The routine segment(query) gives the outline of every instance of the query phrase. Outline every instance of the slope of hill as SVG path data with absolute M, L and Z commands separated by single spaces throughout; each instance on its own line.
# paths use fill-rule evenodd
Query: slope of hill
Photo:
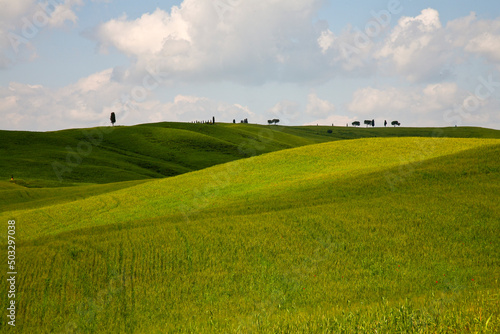
M 34 209 L 13 202 L 9 211 L 0 214 L 0 220 L 16 219 L 19 247 L 19 262 L 23 267 L 19 288 L 22 305 L 18 311 L 20 330 L 43 333 L 63 331 L 144 333 L 185 332 L 399 332 L 500 331 L 499 306 L 500 238 L 498 218 L 500 214 L 500 139 L 412 138 L 375 138 L 326 143 L 286 150 L 232 162 L 162 180 L 152 180 L 122 188 L 96 189 L 96 195 L 67 202 L 59 200 Z M 0 294 L 7 293 L 4 282 Z
M 128 181 L 118 182 L 100 185 L 81 185 L 77 187 L 67 187 L 55 188 L 51 187 L 45 188 L 29 188 L 9 182 L 0 182 L 0 211 L 22 210 L 32 208 L 36 208 L 59 203 L 68 202 L 94 196 L 99 194 L 106 193 L 116 190 L 130 187 L 147 181 L 149 180 L 139 180 L 135 181 Z
M 278 128 L 220 124 L 214 126 L 202 124 L 164 123 L 129 127 L 101 128 L 72 130 L 43 133 L 0 131 L 0 173 L 7 181 L 13 174 L 21 185 L 32 187 L 61 186 L 79 183 L 103 183 L 164 177 L 176 175 L 245 157 L 277 150 L 314 143 L 315 141 L 278 131 Z
M 14 175 L 17 183 L 26 187 L 56 187 L 80 184 L 98 184 L 123 181 L 140 180 L 173 176 L 227 162 L 274 151 L 329 141 L 370 137 L 412 136 L 417 137 L 459 137 L 500 138 L 500 131 L 477 128 L 382 128 L 300 127 L 267 126 L 248 124 L 218 124 L 214 125 L 183 123 L 156 123 L 128 127 L 98 128 L 39 133 L 32 132 L 0 131 L 0 174 L 5 181 Z

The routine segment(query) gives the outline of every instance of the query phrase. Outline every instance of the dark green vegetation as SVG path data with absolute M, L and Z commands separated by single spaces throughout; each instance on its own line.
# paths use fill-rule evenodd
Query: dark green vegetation
M 253 155 L 325 141 L 331 139 L 310 131 L 296 135 L 283 132 L 280 127 L 268 127 L 237 124 L 218 124 L 214 126 L 205 124 L 167 123 L 161 123 L 127 127 L 99 128 L 84 130 L 70 130 L 44 133 L 0 131 L 0 174 L 10 178 L 11 173 L 23 186 L 38 187 L 69 185 L 77 183 L 103 183 L 164 177 L 176 175 Z M 54 168 L 54 163 L 60 173 L 62 184 Z
M 387 128 L 319 127 L 315 126 L 291 127 L 219 123 L 215 125 L 180 123 L 156 123 L 129 127 L 98 128 L 82 130 L 78 129 L 43 133 L 11 131 L 0 131 L 0 173 L 6 181 L 13 174 L 18 184 L 28 187 L 57 187 L 85 183 L 105 183 L 166 177 L 173 176 L 250 156 L 306 145 L 337 140 L 376 137 L 437 137 L 474 138 L 500 138 L 500 131 L 480 128 Z
M 500 139 L 435 138 L 449 136 L 498 138 L 499 131 L 461 128 L 437 129 L 367 129 L 236 125 L 222 130 L 206 125 L 168 123 L 170 127 L 218 132 L 218 140 L 240 146 L 232 130 L 247 131 L 242 138 L 247 154 L 273 152 L 235 161 L 168 178 L 131 181 L 127 182 L 57 188 L 28 189 L 8 182 L 0 183 L 0 221 L 16 219 L 18 237 L 19 287 L 18 331 L 29 333 L 157 333 L 174 332 L 203 333 L 311 333 L 496 333 L 500 331 Z M 358 136 L 396 136 L 397 131 L 408 138 L 368 138 L 330 142 L 306 146 L 306 142 L 321 142 Z M 143 126 L 154 133 L 154 126 L 164 130 L 165 124 Z M 277 152 L 279 146 L 303 146 Z M 0 324 L 2 331 L 8 319 L 3 315 Z M 6 296 L 5 280 L 0 295 Z M 94 151 L 84 159 L 93 160 Z

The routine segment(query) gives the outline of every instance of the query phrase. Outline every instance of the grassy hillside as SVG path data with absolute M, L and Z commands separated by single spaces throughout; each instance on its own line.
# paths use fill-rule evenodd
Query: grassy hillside
M 42 207 L 58 203 L 69 202 L 81 199 L 86 198 L 120 189 L 126 188 L 148 181 L 146 180 L 141 180 L 137 181 L 128 181 L 99 185 L 82 185 L 77 187 L 45 188 L 29 188 L 9 182 L 0 182 L 0 211 L 7 211 Z
M 104 183 L 165 177 L 176 175 L 253 155 L 309 144 L 328 139 L 320 137 L 316 140 L 281 132 L 279 127 L 263 127 L 247 125 L 218 124 L 214 126 L 202 124 L 164 123 L 129 127 L 99 128 L 41 133 L 0 131 L 0 173 L 6 181 L 13 175 L 19 184 L 30 187 L 40 187 L 70 185 L 77 183 Z
M 80 184 L 101 184 L 105 183 L 168 177 L 255 155 L 322 142 L 369 137 L 392 137 L 396 136 L 425 137 L 457 137 L 500 138 L 500 131 L 480 128 L 388 128 L 302 127 L 267 126 L 248 124 L 218 124 L 214 125 L 183 123 L 158 123 L 127 127 L 101 128 L 70 130 L 43 133 L 10 131 L 0 131 L 0 179 L 8 181 L 13 174 L 17 184 L 27 187 L 56 187 Z
M 325 136 L 329 138 L 333 137 L 337 140 L 346 139 L 372 138 L 375 137 L 435 137 L 458 138 L 500 138 L 500 131 L 498 130 L 474 127 L 458 127 L 436 128 L 417 128 L 395 127 L 388 127 L 384 128 L 378 127 L 361 127 L 357 128 L 353 127 L 337 127 L 315 126 L 302 126 L 298 127 L 283 127 L 284 132 L 300 136 L 307 136 L 308 133 Z M 326 131 L 332 130 L 331 135 Z
M 103 185 L 94 187 L 95 195 L 79 199 L 73 188 L 58 189 L 51 203 L 42 203 L 35 209 L 19 200 L 9 203 L 8 211 L 0 214 L 0 220 L 16 219 L 19 256 L 19 329 L 25 332 L 138 333 L 192 332 L 270 333 L 283 332 L 492 332 L 500 332 L 500 227 L 498 218 L 500 214 L 500 140 L 496 139 L 378 138 L 331 142 L 281 151 L 232 162 L 162 180 L 146 180 L 139 184 Z M 63 199 L 65 190 L 72 197 L 71 202 Z M 5 295 L 7 286 L 3 282 L 0 294 Z M 3 316 L 0 325 L 6 327 Z

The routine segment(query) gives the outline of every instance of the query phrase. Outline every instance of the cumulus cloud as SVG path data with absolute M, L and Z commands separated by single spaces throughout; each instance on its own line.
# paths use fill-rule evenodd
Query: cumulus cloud
M 498 64 L 500 60 L 500 19 L 492 20 L 479 20 L 473 11 L 469 16 L 449 21 L 444 27 L 441 22 L 437 11 L 429 8 L 422 11 L 420 15 L 413 18 L 404 17 L 399 20 L 397 25 L 375 55 L 378 60 L 389 60 L 386 69 L 393 65 L 391 74 L 404 76 L 409 82 L 443 81 L 453 73 L 454 68 L 463 63 L 464 59 L 467 55 L 478 56 L 493 64 Z
M 401 77 L 412 83 L 441 82 L 453 78 L 455 68 L 463 62 L 467 55 L 483 57 L 486 61 L 496 65 L 500 62 L 500 19 L 490 20 L 479 20 L 473 12 L 469 16 L 451 20 L 443 27 L 438 11 L 428 7 L 415 17 L 401 17 L 395 26 L 384 25 L 374 18 L 363 28 L 347 26 L 338 36 L 328 29 L 322 31 L 316 41 L 323 55 L 330 59 L 329 65 L 344 74 L 356 72 L 365 76 L 373 74 Z M 368 28 L 378 24 L 377 34 L 373 34 Z
M 276 104 L 267 111 L 267 114 L 271 116 L 271 118 L 275 118 L 279 119 L 281 124 L 288 125 L 295 123 L 300 117 L 302 112 L 301 107 L 299 103 L 295 101 L 286 100 L 282 100 Z
M 306 114 L 317 117 L 323 117 L 331 114 L 335 111 L 335 107 L 330 101 L 320 99 L 315 93 L 308 94 L 308 103 L 306 109 Z
M 90 126 L 108 119 L 110 112 L 123 112 L 124 104 L 130 111 L 126 117 L 119 116 L 119 122 L 125 118 L 128 124 L 165 120 L 189 121 L 204 117 L 209 118 L 215 113 L 228 121 L 246 118 L 262 122 L 270 118 L 279 118 L 282 124 L 294 124 L 306 122 L 326 124 L 348 124 L 357 116 L 370 118 L 379 115 L 409 120 L 403 124 L 429 124 L 429 119 L 444 119 L 444 114 L 455 106 L 463 108 L 469 93 L 455 81 L 455 69 L 476 58 L 500 72 L 500 19 L 489 20 L 479 19 L 473 14 L 443 23 L 438 12 L 430 7 L 412 18 L 393 15 L 391 23 L 381 24 L 381 17 L 372 19 L 363 27 L 347 26 L 335 34 L 326 22 L 316 22 L 316 15 L 325 0 L 256 0 L 252 1 L 232 0 L 215 1 L 183 0 L 181 4 L 168 10 L 157 9 L 132 20 L 125 15 L 100 24 L 91 35 L 103 53 L 112 48 L 131 58 L 131 65 L 124 68 L 114 68 L 91 75 L 69 86 L 57 89 L 13 82 L 7 87 L 0 88 L 0 111 L 10 129 L 55 129 L 71 126 Z M 193 82 L 198 83 L 236 82 L 246 86 L 256 86 L 269 81 L 321 84 L 335 77 L 383 78 L 389 77 L 402 83 L 403 87 L 359 88 L 348 103 L 321 99 L 314 93 L 309 94 L 305 105 L 285 99 L 278 102 L 267 97 L 268 109 L 262 114 L 254 114 L 248 107 L 184 93 L 169 102 L 160 102 L 150 89 L 134 91 L 142 98 L 132 98 L 134 86 L 145 87 L 145 75 L 161 77 L 163 83 L 170 86 Z M 0 67 L 6 67 L 25 53 L 32 57 L 37 53 L 31 43 L 37 35 L 25 36 L 23 26 L 44 18 L 36 12 L 47 13 L 43 27 L 57 28 L 65 24 L 78 22 L 77 9 L 83 5 L 83 0 L 53 0 L 52 6 L 39 7 L 36 0 L 0 1 L 0 63 Z M 461 113 L 459 118 L 465 122 L 491 122 L 496 117 L 495 99 L 479 100 L 475 112 Z M 17 33 L 20 53 L 14 54 L 9 33 Z M 381 26 L 375 32 L 366 30 L 378 22 Z M 350 112 L 349 116 L 336 115 L 338 109 Z M 457 120 L 449 113 L 447 119 Z M 103 3 L 109 0 L 92 0 Z
M 422 11 L 421 14 L 415 17 L 404 17 L 399 20 L 397 26 L 393 28 L 391 33 L 375 54 L 376 59 L 386 59 L 390 60 L 390 65 L 394 66 L 397 73 L 404 76 L 410 81 L 414 82 L 417 81 L 428 80 L 434 76 L 452 59 L 452 54 L 446 42 L 443 46 L 443 31 L 438 12 L 430 8 Z
M 174 80 L 214 81 L 227 80 L 245 84 L 258 84 L 268 81 L 305 82 L 324 82 L 341 75 L 368 77 L 374 75 L 402 77 L 413 83 L 436 82 L 448 81 L 453 78 L 455 67 L 468 55 L 478 55 L 496 64 L 500 59 L 500 20 L 478 20 L 473 12 L 467 17 L 449 21 L 444 27 L 437 10 L 428 7 L 415 17 L 402 16 L 395 22 L 401 9 L 396 10 L 390 18 L 384 18 L 383 14 L 377 13 L 364 27 L 346 26 L 339 34 L 335 34 L 324 22 L 315 22 L 314 17 L 322 4 L 323 0 L 273 1 L 258 0 L 250 2 L 235 0 L 212 3 L 200 0 L 184 0 L 179 6 L 175 6 L 169 11 L 159 9 L 135 19 L 128 19 L 125 15 L 102 24 L 95 29 L 93 36 L 102 51 L 114 48 L 133 59 L 133 71 L 140 73 L 147 69 L 168 74 Z
M 324 0 L 299 0 L 291 2 L 284 0 L 227 1 L 221 9 L 220 2 L 209 2 L 201 0 L 184 0 L 180 6 L 175 6 L 168 12 L 158 8 L 152 13 L 147 13 L 134 20 L 130 20 L 125 16 L 105 22 L 95 30 L 94 35 L 102 51 L 112 47 L 129 56 L 134 58 L 139 69 L 148 66 L 159 71 L 167 72 L 181 79 L 197 78 L 216 80 L 222 79 L 252 83 L 263 82 L 267 80 L 290 80 L 300 75 L 302 79 L 314 76 L 319 70 L 314 61 L 320 51 L 315 42 L 317 34 L 313 25 L 313 17 Z
M 447 29 L 449 33 L 449 38 L 455 47 L 463 48 L 468 53 L 474 55 L 481 56 L 496 64 L 500 64 L 500 19 L 490 20 L 478 20 L 475 13 L 471 13 L 469 16 L 448 22 Z
M 231 104 L 224 102 L 217 101 L 203 97 L 177 95 L 171 103 L 161 103 L 157 101 L 150 103 L 146 108 L 151 111 L 148 117 L 149 122 L 170 121 L 182 121 L 186 122 L 197 121 L 204 121 L 211 120 L 213 115 L 216 117 L 216 121 L 229 122 L 234 119 L 238 122 L 243 119 L 248 118 L 252 119 L 255 115 L 248 107 L 237 104 Z
M 35 130 L 55 130 L 63 128 L 87 127 L 107 125 L 110 113 L 115 111 L 119 125 L 128 125 L 151 122 L 168 121 L 184 121 L 207 120 L 215 116 L 221 121 L 230 122 L 233 118 L 238 120 L 246 118 L 255 119 L 255 114 L 248 107 L 237 104 L 231 104 L 202 97 L 179 95 L 171 102 L 161 102 L 155 99 L 152 91 L 140 86 L 127 85 L 113 80 L 113 69 L 108 69 L 81 79 L 75 83 L 60 89 L 53 89 L 39 85 L 29 85 L 18 83 L 12 83 L 6 88 L 0 88 L 0 113 L 3 119 L 3 129 L 20 130 L 28 128 Z M 147 96 L 133 93 L 142 89 Z
M 314 120 L 306 123 L 305 125 L 328 125 L 343 126 L 352 122 L 354 118 L 349 116 L 339 115 L 335 113 L 336 109 L 333 103 L 329 102 L 330 101 L 320 99 L 315 93 L 308 94 L 308 101 L 305 112 L 308 117 L 313 117 Z
M 77 23 L 77 16 L 74 10 L 83 4 L 83 0 L 52 0 L 44 2 L 39 2 L 35 0 L 20 0 L 14 1 L 0 0 L 0 6 L 2 9 L 0 13 L 0 69 L 5 68 L 22 59 L 32 59 L 36 58 L 36 51 L 33 46 L 33 40 L 43 28 L 57 28 L 62 26 L 68 22 Z
M 424 87 L 415 87 L 403 88 L 389 87 L 385 89 L 379 89 L 368 87 L 360 89 L 354 92 L 352 100 L 348 105 L 348 110 L 354 113 L 365 115 L 376 114 L 387 114 L 392 115 L 406 112 L 411 113 L 422 114 L 431 113 L 435 111 L 441 111 L 449 107 L 460 99 L 460 94 L 463 100 L 464 92 L 460 93 L 458 88 L 455 83 L 444 83 L 442 84 L 431 84 Z
M 74 24 L 76 23 L 78 19 L 76 14 L 74 10 L 75 7 L 84 6 L 83 0 L 64 0 L 64 1 L 52 6 L 53 8 L 50 13 L 51 3 L 49 2 L 44 6 L 45 12 L 50 14 L 48 21 L 48 25 L 51 27 L 60 27 L 64 25 L 68 21 Z
M 465 47 L 465 51 L 473 53 L 481 54 L 485 56 L 494 62 L 500 63 L 500 35 L 494 35 L 490 32 L 487 32 L 475 37 L 469 41 Z
M 304 125 L 324 125 L 343 126 L 350 126 L 353 121 L 357 119 L 356 117 L 352 117 L 340 115 L 330 115 L 330 116 L 312 121 L 308 122 Z
M 334 33 L 328 29 L 321 32 L 320 36 L 317 40 L 319 46 L 323 54 L 326 54 L 329 49 L 334 45 L 336 38 Z
M 426 124 L 433 126 L 467 125 L 497 127 L 500 125 L 499 118 L 494 116 L 499 104 L 498 100 L 480 95 L 459 88 L 456 83 L 441 83 L 423 86 L 405 87 L 407 88 L 390 87 L 379 89 L 368 87 L 360 89 L 354 92 L 351 102 L 347 105 L 347 109 L 352 113 L 368 117 L 381 117 L 391 119 L 397 119 L 410 126 L 417 126 L 421 124 Z
M 0 88 L 0 114 L 4 115 L 7 120 L 5 127 L 9 129 L 58 129 L 68 127 L 88 126 L 92 124 L 97 125 L 100 120 L 105 119 L 105 113 L 102 106 L 111 103 L 110 98 L 118 97 L 123 88 L 110 81 L 111 70 L 107 70 L 80 80 L 76 83 L 60 89 L 53 89 L 39 85 L 30 85 L 12 82 L 7 88 Z
M 25 13 L 29 11 L 29 9 L 32 5 L 36 3 L 36 0 L 22 0 L 14 1 L 4 0 L 0 0 L 0 4 L 3 10 L 0 13 L 0 22 L 5 22 L 9 20 L 14 17 L 18 17 Z
M 335 105 L 329 101 L 319 98 L 316 93 L 310 93 L 307 97 L 307 103 L 305 108 L 298 102 L 295 101 L 285 100 L 280 101 L 267 111 L 267 115 L 271 118 L 276 118 L 280 119 L 280 124 L 288 125 L 291 124 L 303 123 L 305 120 L 309 120 L 307 124 L 330 124 L 336 122 L 343 122 L 348 119 L 348 117 L 335 115 Z M 312 119 L 315 121 L 310 121 Z
M 317 40 L 317 43 L 325 59 L 326 64 L 338 74 L 349 74 L 356 73 L 364 76 L 373 74 L 376 66 L 373 60 L 373 52 L 377 45 L 358 28 L 347 25 L 338 36 L 328 29 L 323 31 Z
M 7 51 L 11 49 L 11 45 L 9 37 L 9 33 L 16 28 L 16 24 L 21 16 L 25 13 L 29 11 L 35 0 L 22 0 L 16 1 L 0 0 L 0 5 L 2 9 L 0 12 L 0 69 L 5 68 L 12 63 L 12 53 Z
M 391 113 L 404 111 L 409 106 L 413 100 L 411 96 L 407 96 L 410 91 L 403 92 L 394 87 L 391 87 L 383 90 L 370 87 L 359 89 L 354 92 L 352 100 L 348 105 L 348 110 L 356 114 L 369 115 L 376 113 Z

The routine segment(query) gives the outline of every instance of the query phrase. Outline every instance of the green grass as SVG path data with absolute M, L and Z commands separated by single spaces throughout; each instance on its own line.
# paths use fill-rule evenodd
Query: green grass
M 238 160 L 165 179 L 90 186 L 79 194 L 74 187 L 54 189 L 35 198 L 36 205 L 15 195 L 18 186 L 0 182 L 0 189 L 10 192 L 0 220 L 16 219 L 19 269 L 18 328 L 21 332 L 140 333 L 186 332 L 237 333 L 357 333 L 495 333 L 500 331 L 500 140 L 496 139 L 409 138 L 370 138 L 329 142 L 290 149 Z M 285 128 L 279 134 L 303 138 L 296 133 L 305 129 Z M 251 134 L 262 129 L 257 126 L 240 127 Z M 314 140 L 316 127 L 311 127 L 307 140 Z M 383 131 L 405 130 L 408 135 L 417 130 L 379 129 Z M 50 189 L 27 189 L 29 194 Z M 2 283 L 0 293 L 6 295 L 6 283 Z M 6 327 L 6 317 L 1 317 L 0 327 Z
M 127 127 L 105 127 L 89 129 L 77 129 L 43 133 L 14 131 L 0 131 L 0 179 L 8 181 L 13 174 L 16 182 L 24 187 L 35 188 L 70 186 L 85 184 L 104 184 L 114 182 L 151 179 L 173 176 L 248 157 L 290 148 L 331 141 L 372 137 L 447 137 L 500 138 L 500 131 L 480 128 L 367 128 L 311 126 L 297 127 L 269 126 L 250 124 L 229 124 L 219 123 L 215 125 L 183 123 L 156 123 Z M 332 130 L 331 135 L 326 130 Z
M 254 155 L 329 140 L 320 136 L 316 140 L 310 139 L 316 136 L 301 137 L 282 132 L 280 127 L 267 127 L 251 125 L 227 124 L 208 125 L 204 124 L 172 123 L 161 123 L 128 127 L 100 128 L 39 133 L 29 132 L 0 131 L 0 173 L 4 180 L 9 180 L 12 174 L 21 185 L 28 187 L 52 187 L 69 186 L 81 183 L 105 183 L 166 177 L 173 176 Z
M 0 182 L 0 211 L 24 210 L 27 209 L 39 208 L 60 203 L 64 203 L 91 197 L 104 193 L 133 186 L 148 181 L 140 180 L 138 181 L 128 181 L 99 185 L 83 185 L 76 187 L 66 187 L 56 188 L 52 187 L 42 188 L 29 188 L 15 183 L 7 182 Z

